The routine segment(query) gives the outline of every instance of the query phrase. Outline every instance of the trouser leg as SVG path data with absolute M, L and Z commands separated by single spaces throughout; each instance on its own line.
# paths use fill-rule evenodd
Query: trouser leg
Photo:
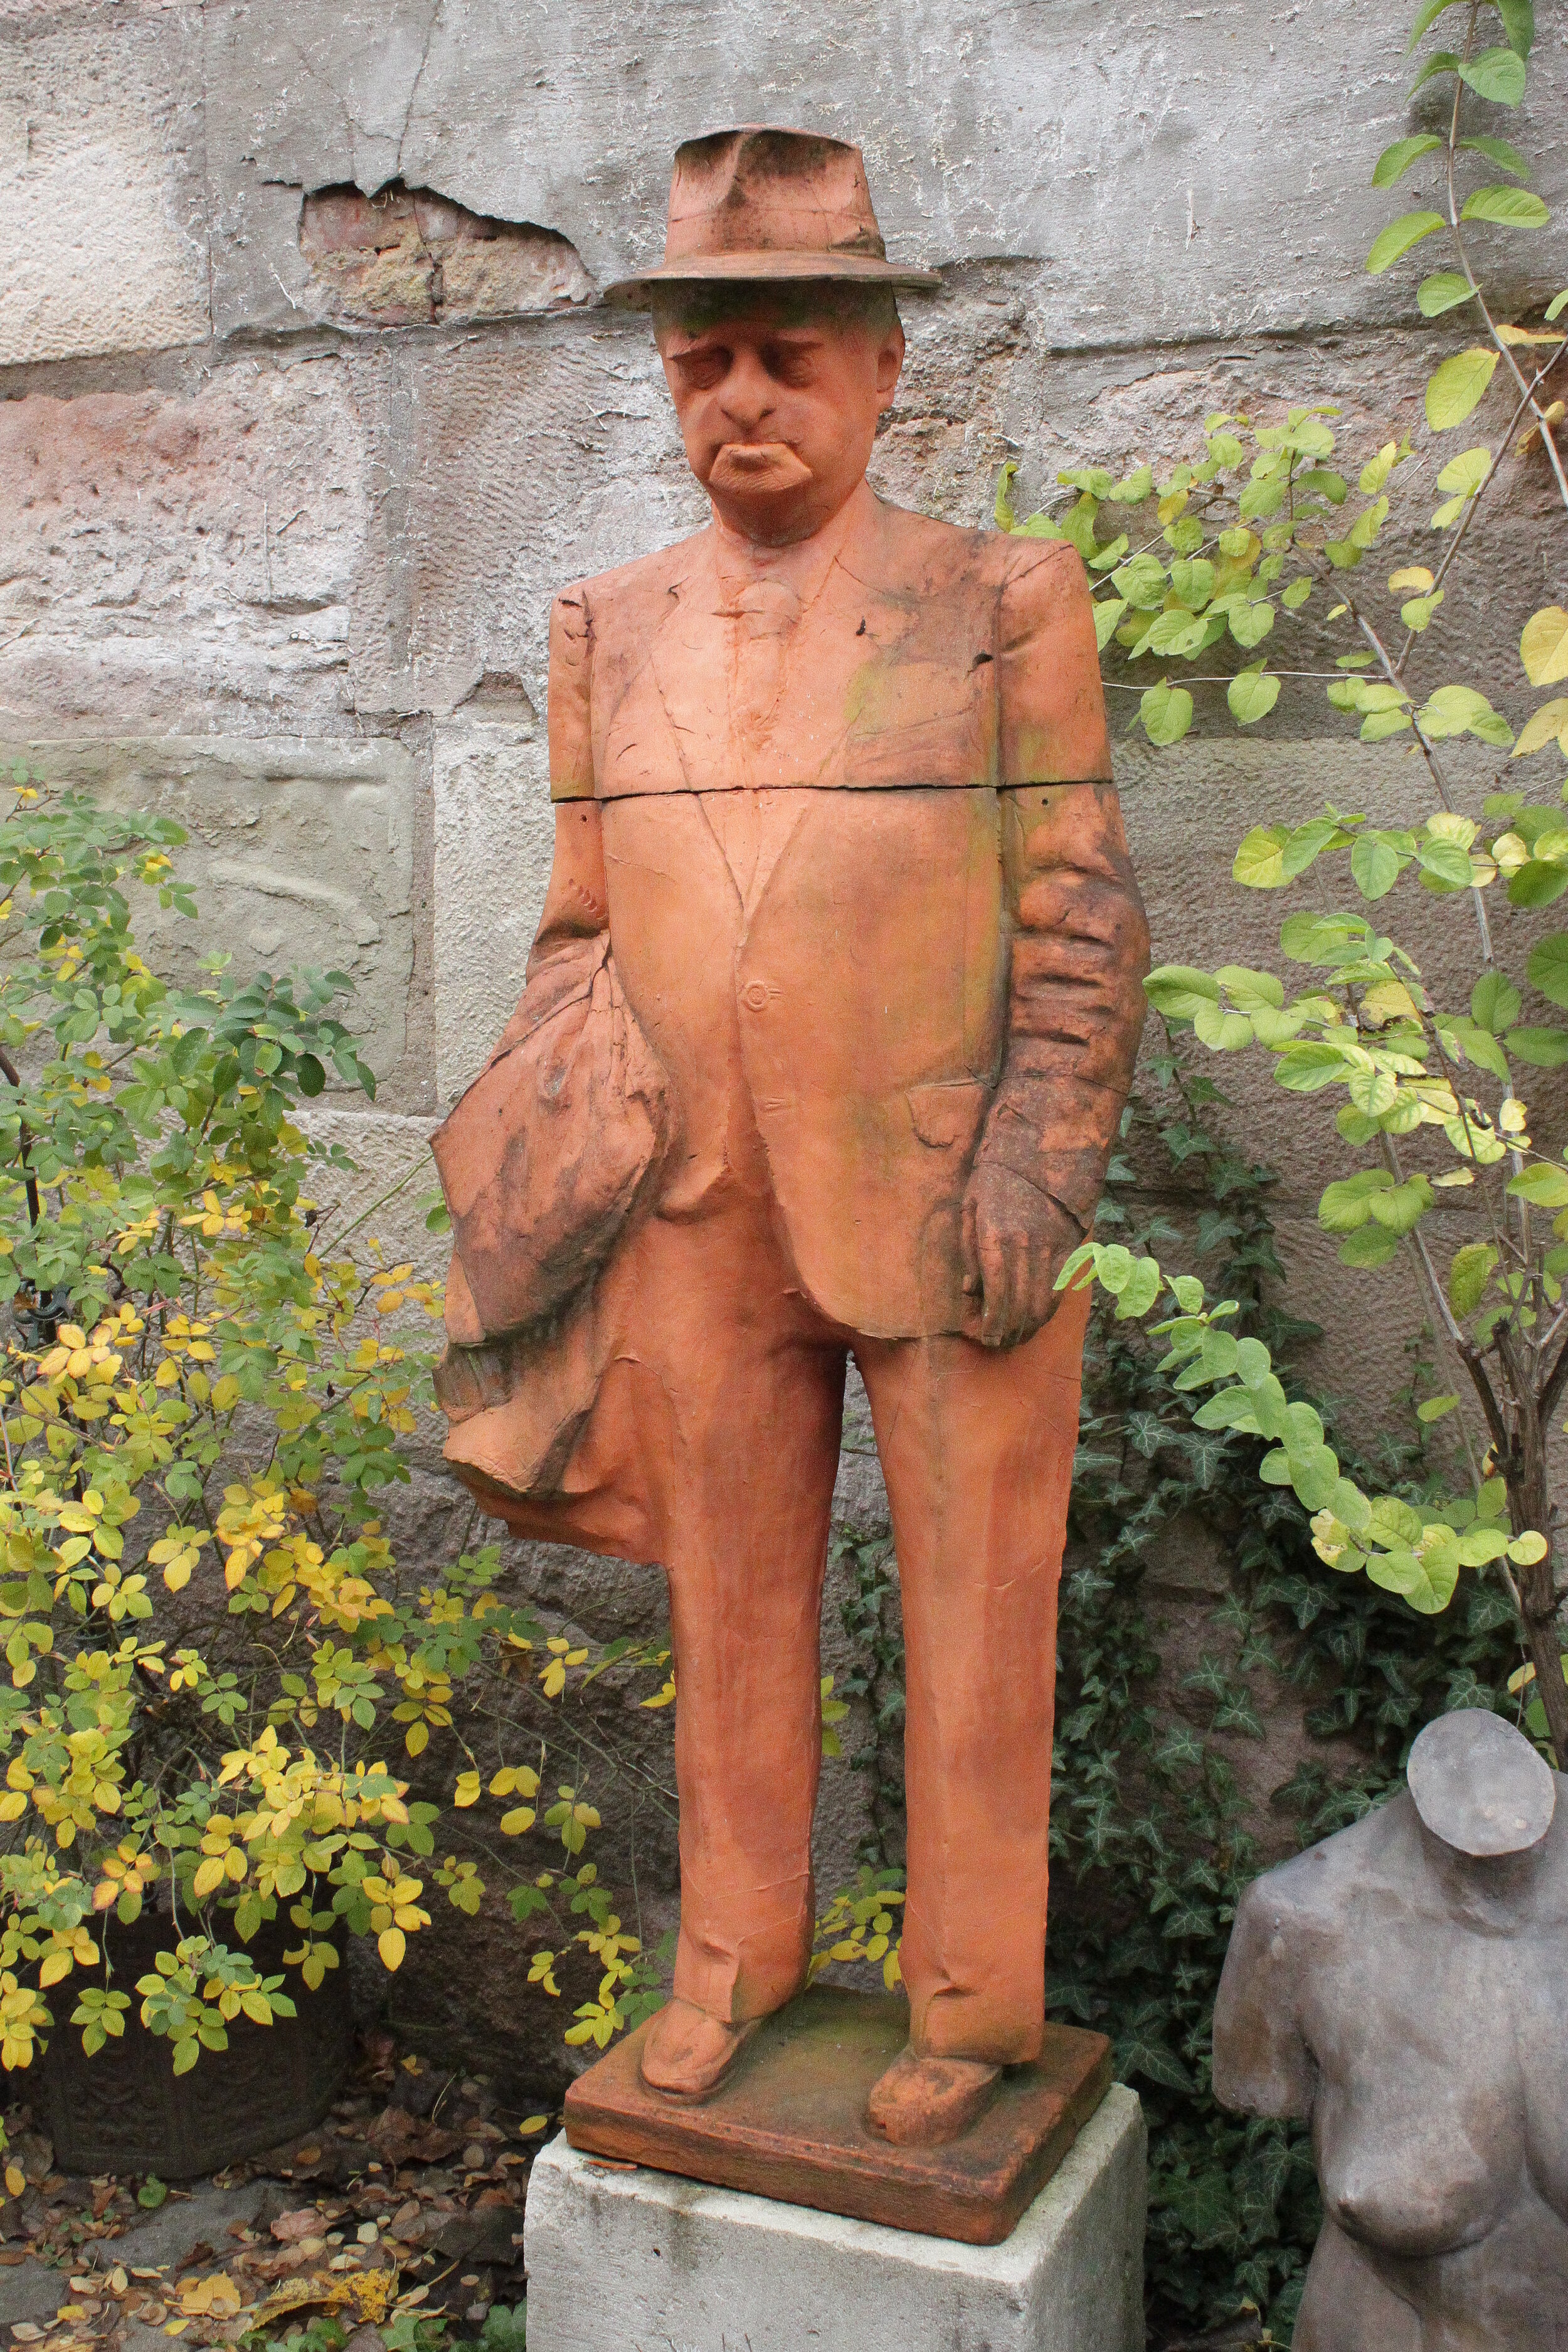
M 640 1302 L 648 1338 L 611 1369 L 605 1384 L 631 1383 L 630 1408 L 652 1487 L 669 1589 L 677 1688 L 675 1741 L 680 1816 L 681 1916 L 674 1992 L 729 2023 L 768 2013 L 805 1983 L 815 1927 L 810 1839 L 820 1762 L 819 1612 L 841 1423 L 845 1355 L 804 1307 L 761 1217 L 738 1204 L 723 1218 L 651 1230 Z
M 908 1880 L 901 1964 L 911 2003 L 911 2042 L 918 2053 L 1015 2063 L 1037 2055 L 1043 2029 L 1048 1822 L 1058 1589 L 1077 1430 L 1087 1297 L 1067 1297 L 1043 1330 L 1016 1349 L 992 1351 L 962 1337 L 856 1344 L 888 1485 L 906 1630 Z

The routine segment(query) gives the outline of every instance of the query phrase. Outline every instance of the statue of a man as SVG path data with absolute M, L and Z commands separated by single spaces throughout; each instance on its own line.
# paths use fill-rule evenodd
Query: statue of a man
M 910 2044 L 872 2094 L 871 2120 L 895 2140 L 938 2141 L 967 2126 L 1002 2067 L 1040 2047 L 1057 1589 L 1077 1423 L 1086 1298 L 1054 1285 L 1090 1226 L 1141 1029 L 1148 937 L 1112 787 L 1089 585 L 1071 545 L 951 528 L 880 501 L 863 477 L 905 352 L 894 290 L 937 281 L 887 263 L 858 149 L 813 133 L 742 129 L 687 142 L 676 156 L 666 263 L 615 293 L 648 308 L 689 461 L 713 511 L 696 537 L 563 592 L 552 615 L 550 733 L 556 861 L 522 1003 L 495 1060 L 437 1146 L 458 1234 L 441 1384 L 453 1464 L 518 1531 L 666 1567 L 676 1669 L 682 1916 L 673 1996 L 647 2039 L 644 2079 L 679 2099 L 710 2094 L 756 2022 L 800 1990 L 814 1943 L 811 1829 L 819 1765 L 819 1616 L 847 1357 L 863 1374 L 891 1506 L 907 1642 L 908 1887 L 902 1953 Z

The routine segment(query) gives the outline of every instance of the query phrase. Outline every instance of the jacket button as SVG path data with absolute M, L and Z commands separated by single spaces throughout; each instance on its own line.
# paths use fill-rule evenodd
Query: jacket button
M 764 1009 L 767 1003 L 769 992 L 766 985 L 759 981 L 753 981 L 747 984 L 742 992 L 742 1001 L 750 1009 L 755 1012 Z

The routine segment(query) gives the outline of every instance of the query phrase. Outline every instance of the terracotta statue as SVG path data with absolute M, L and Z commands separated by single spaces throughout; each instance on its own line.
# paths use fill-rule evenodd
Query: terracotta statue
M 1464 1710 L 1428 1726 L 1411 1750 L 1407 1790 L 1377 1811 L 1254 1883 L 1240 1904 L 1215 2009 L 1214 2086 L 1224 2105 L 1271 2116 L 1310 2117 L 1325 2214 L 1293 2339 L 1296 2352 L 1564 2352 L 1568 2345 L 1568 1822 L 1556 1801 L 1563 1786 L 1524 1737 L 1490 1714 Z
M 908 1643 L 908 2050 L 872 2095 L 872 2120 L 896 2140 L 950 2137 L 983 2107 L 1000 2066 L 1034 2056 L 1041 2040 L 1056 1595 L 1076 1428 L 1086 1298 L 1053 1287 L 1090 1224 L 1141 1031 L 1148 940 L 1112 787 L 1088 581 L 1070 545 L 954 529 L 883 503 L 863 477 L 905 350 L 893 290 L 937 282 L 886 261 L 858 150 L 814 133 L 743 129 L 688 142 L 676 157 L 666 264 L 614 293 L 648 308 L 689 457 L 713 509 L 698 536 L 563 592 L 552 615 L 550 731 L 556 863 L 519 1014 L 436 1146 L 458 1235 L 440 1386 L 458 1473 L 513 1529 L 667 1568 L 676 1665 L 682 1911 L 674 1997 L 648 2036 L 643 2077 L 677 2099 L 710 2093 L 754 2025 L 803 1986 L 815 1928 L 810 1837 L 819 1764 L 819 1614 L 847 1357 L 863 1373 L 891 1504 Z

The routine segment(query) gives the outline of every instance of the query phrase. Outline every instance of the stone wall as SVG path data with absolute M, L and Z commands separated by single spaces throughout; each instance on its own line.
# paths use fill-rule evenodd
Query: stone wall
M 940 268 L 942 292 L 905 302 L 910 365 L 875 462 L 879 488 L 955 521 L 984 521 L 999 462 L 1017 456 L 1026 493 L 1084 455 L 1187 451 L 1205 409 L 1341 394 L 1384 430 L 1414 421 L 1436 350 L 1465 340 L 1412 320 L 1408 273 L 1368 278 L 1361 260 L 1389 205 L 1368 185 L 1374 156 L 1408 126 L 1405 9 L 1325 0 L 826 0 L 778 8 L 739 0 L 96 0 L 0 2 L 0 733 L 47 775 L 174 812 L 190 829 L 207 932 L 243 959 L 333 961 L 354 973 L 382 1088 L 374 1112 L 342 1101 L 321 1116 L 360 1160 L 365 1204 L 420 1163 L 427 1134 L 511 1009 L 546 881 L 551 837 L 542 734 L 546 616 L 553 588 L 697 528 L 702 504 L 687 473 L 645 321 L 606 310 L 596 289 L 658 252 L 669 154 L 679 138 L 742 119 L 814 124 L 860 142 L 891 252 Z M 1225 750 L 1117 755 L 1161 954 L 1203 962 L 1238 952 L 1222 862 L 1255 811 L 1339 797 L 1414 807 L 1407 763 L 1352 748 L 1317 712 Z M 1286 1249 L 1312 1284 L 1330 1385 L 1395 1386 L 1413 1305 L 1393 1273 L 1352 1323 L 1312 1219 L 1316 1165 L 1293 1156 L 1300 1121 L 1259 1087 L 1238 1097 L 1259 1149 L 1280 1158 Z M 1529 104 L 1511 135 L 1538 161 L 1548 202 L 1568 194 L 1568 24 L 1543 9 Z M 568 1558 L 532 1563 L 564 1616 L 657 1612 L 657 1589 Z M 1528 476 L 1477 553 L 1498 551 L 1522 594 L 1554 593 L 1531 524 L 1547 508 Z M 1510 606 L 1483 598 L 1474 627 L 1500 693 L 1515 685 Z M 454 1509 L 431 1454 L 409 1510 L 415 1540 L 447 1540 Z M 389 1243 L 436 1255 L 412 1208 L 423 1174 L 381 1214 Z M 827 1823 L 828 1871 L 847 1864 L 858 1819 L 843 1788 Z M 1265 907 L 1242 952 L 1267 948 Z M 1119 737 L 1137 702 L 1114 695 Z

